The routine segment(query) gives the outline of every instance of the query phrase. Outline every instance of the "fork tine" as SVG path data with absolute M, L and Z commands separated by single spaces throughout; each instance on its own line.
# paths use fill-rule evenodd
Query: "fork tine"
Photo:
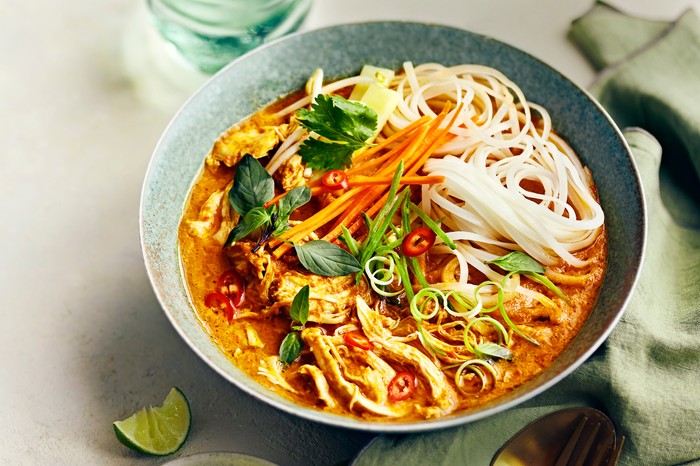
M 581 435 L 588 421 L 588 416 L 583 415 L 577 425 L 575 429 L 564 448 L 560 454 L 554 466 L 567 466 L 568 463 L 575 449 Z
M 619 440 L 615 448 L 615 449 L 611 455 L 608 462 L 606 466 L 615 466 L 617 463 L 619 459 L 623 445 L 624 445 L 625 437 L 626 436 L 622 435 Z
M 586 459 L 592 447 L 600 429 L 601 425 L 600 423 L 596 423 L 592 430 L 587 431 L 583 438 L 577 444 L 582 447 L 578 452 L 578 454 L 573 463 L 570 463 L 570 466 L 583 466 Z

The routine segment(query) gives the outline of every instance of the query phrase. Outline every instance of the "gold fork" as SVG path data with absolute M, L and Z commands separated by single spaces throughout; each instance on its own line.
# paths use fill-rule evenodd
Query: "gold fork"
M 496 454 L 491 462 L 491 466 L 537 465 L 542 466 L 613 466 L 617 463 L 624 440 L 624 436 L 617 442 L 614 427 L 609 417 L 597 410 L 587 407 L 579 407 L 560 410 L 549 414 L 528 425 L 506 443 Z
M 591 419 L 586 415 L 582 415 L 576 427 L 558 457 L 554 466 L 613 466 L 617 463 L 624 441 L 624 435 L 617 441 L 613 438 L 613 445 L 611 452 L 609 442 L 606 437 L 600 438 L 602 422 Z

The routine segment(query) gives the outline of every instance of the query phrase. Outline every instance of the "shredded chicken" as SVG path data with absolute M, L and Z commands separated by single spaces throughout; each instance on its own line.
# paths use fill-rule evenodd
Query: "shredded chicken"
M 330 277 L 322 277 L 291 270 L 283 275 L 279 275 L 275 283 L 274 290 L 271 294 L 272 299 L 282 306 L 288 307 L 300 289 L 305 285 L 310 284 L 309 321 L 326 324 L 339 324 L 347 320 L 350 313 L 354 306 L 355 299 L 361 291 L 359 287 L 354 287 L 354 276 Z
M 320 328 L 307 328 L 302 333 L 302 339 L 311 349 L 318 365 L 325 375 L 332 388 L 348 403 L 348 407 L 352 410 L 368 412 L 378 415 L 389 417 L 401 417 L 406 409 L 400 405 L 388 406 L 371 399 L 361 391 L 358 385 L 347 380 L 344 375 L 344 366 L 342 358 L 333 342 L 333 337 L 324 335 Z
M 455 409 L 457 401 L 456 393 L 452 390 L 444 373 L 435 365 L 431 359 L 418 349 L 406 343 L 399 341 L 391 336 L 391 332 L 382 325 L 382 321 L 387 319 L 371 308 L 362 298 L 357 297 L 357 313 L 364 330 L 374 345 L 374 352 L 380 357 L 415 369 L 429 385 L 431 396 L 436 408 L 434 415 L 443 415 Z
M 237 126 L 232 128 L 216 141 L 211 151 L 207 156 L 206 161 L 207 165 L 218 165 L 221 163 L 229 167 L 233 167 L 242 159 L 244 155 L 249 154 L 256 158 L 261 158 L 267 156 L 279 143 L 286 135 L 286 125 L 278 126 L 252 126 L 244 129 Z
M 278 356 L 270 356 L 261 360 L 258 369 L 258 374 L 266 377 L 270 382 L 296 394 L 299 392 L 289 384 L 282 374 L 283 366 Z
M 302 374 L 310 376 L 315 385 L 318 399 L 322 401 L 327 407 L 333 408 L 339 405 L 338 403 L 333 397 L 330 392 L 330 387 L 326 378 L 323 373 L 317 366 L 306 364 L 299 367 L 298 372 Z
M 288 191 L 297 187 L 305 185 L 307 180 L 304 174 L 306 167 L 302 160 L 301 156 L 295 154 L 282 164 L 273 177 L 281 186 L 284 191 Z

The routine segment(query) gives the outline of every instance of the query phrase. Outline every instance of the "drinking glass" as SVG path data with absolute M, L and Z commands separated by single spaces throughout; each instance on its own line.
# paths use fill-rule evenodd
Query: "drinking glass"
M 297 30 L 305 18 L 313 0 L 147 0 L 150 13 L 153 22 L 163 38 L 189 63 L 206 74 L 215 72 L 238 56 L 268 41 Z

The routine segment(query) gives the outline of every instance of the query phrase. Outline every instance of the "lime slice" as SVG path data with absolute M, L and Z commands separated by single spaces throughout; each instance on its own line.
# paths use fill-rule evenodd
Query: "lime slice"
M 177 387 L 172 387 L 162 406 L 156 407 L 143 408 L 127 419 L 112 423 L 118 440 L 131 449 L 148 454 L 162 456 L 174 453 L 183 445 L 189 433 L 191 422 L 191 414 L 189 404 L 185 396 Z

